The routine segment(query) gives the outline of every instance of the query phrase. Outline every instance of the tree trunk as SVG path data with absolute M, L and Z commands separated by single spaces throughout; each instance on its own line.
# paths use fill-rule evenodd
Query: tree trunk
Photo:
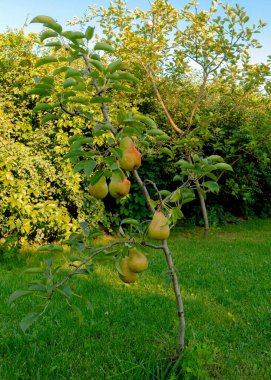
M 163 240 L 163 251 L 164 251 L 167 263 L 170 273 L 172 279 L 173 287 L 177 304 L 178 311 L 179 329 L 178 341 L 177 350 L 177 355 L 179 356 L 183 350 L 184 348 L 185 326 L 184 310 L 182 298 L 179 286 L 177 274 L 176 274 L 171 254 L 170 250 L 167 243 L 167 240 Z

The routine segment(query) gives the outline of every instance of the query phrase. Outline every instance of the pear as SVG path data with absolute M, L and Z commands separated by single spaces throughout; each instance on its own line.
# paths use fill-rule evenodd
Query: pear
M 169 226 L 166 221 L 168 221 L 166 217 L 162 212 L 158 211 L 154 213 L 153 217 L 148 229 L 148 234 L 151 238 L 159 240 L 165 240 L 169 237 L 170 231 Z
M 131 271 L 129 267 L 129 260 L 127 256 L 123 258 L 122 259 L 120 265 L 121 270 L 123 274 L 120 274 L 119 272 L 119 276 L 122 281 L 126 283 L 132 283 L 136 281 L 138 277 L 138 274 L 134 272 Z
M 89 191 L 90 195 L 91 195 L 97 199 L 103 199 L 107 196 L 108 192 L 108 187 L 105 176 L 102 176 L 96 184 L 89 187 Z
M 141 163 L 141 155 L 139 151 L 137 150 L 133 141 L 130 137 L 126 136 L 121 140 L 120 145 L 120 150 L 121 148 L 123 154 L 121 159 L 119 162 L 121 168 L 127 170 L 127 171 L 131 171 L 140 167 Z
M 144 271 L 148 268 L 148 261 L 145 255 L 140 252 L 135 248 L 133 248 L 129 250 L 128 261 L 128 266 L 131 271 L 136 273 L 140 273 Z
M 131 184 L 129 180 L 128 180 L 126 176 L 124 176 L 123 181 L 118 174 L 113 174 L 111 178 L 111 180 L 109 184 L 109 191 L 111 196 L 118 199 L 122 198 L 128 194 L 130 189 Z

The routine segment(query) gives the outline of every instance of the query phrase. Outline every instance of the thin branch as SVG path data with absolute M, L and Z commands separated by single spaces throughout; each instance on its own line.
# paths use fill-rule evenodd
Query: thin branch
M 81 117 L 89 121 L 91 120 L 85 115 L 78 112 L 73 112 L 69 111 L 66 107 L 65 108 L 61 102 L 60 103 L 60 108 L 67 114 L 74 117 L 77 116 Z
M 171 126 L 178 134 L 183 135 L 184 133 L 175 123 L 173 120 L 166 107 L 159 91 L 153 76 L 152 70 L 150 69 L 148 69 L 146 70 L 151 82 L 153 89 L 158 100 L 158 101 L 163 109 L 164 112 L 167 118 L 167 119 Z
M 120 245 L 130 243 L 132 242 L 129 239 L 128 241 L 114 242 L 109 245 L 103 247 L 95 252 L 89 257 L 87 258 L 78 265 L 77 266 L 73 271 L 69 273 L 69 275 L 62 280 L 59 284 L 55 285 L 55 289 L 59 288 L 69 281 L 72 276 L 76 274 L 77 270 L 81 268 L 81 267 L 85 265 L 89 262 L 96 256 L 100 253 L 111 248 L 116 245 Z M 89 248 L 94 248 L 92 247 L 86 247 Z
M 163 201 L 160 193 L 158 188 L 157 187 L 157 186 L 153 181 L 149 180 L 144 180 L 144 182 L 142 182 L 146 185 L 149 184 L 153 186 L 153 187 L 157 193 L 160 201 L 161 202 Z
M 189 119 L 188 126 L 188 130 L 191 128 L 195 114 L 197 110 L 199 104 L 203 95 L 204 90 L 207 82 L 208 77 L 208 73 L 204 72 L 203 79 L 203 81 L 200 87 L 198 95 L 195 102 Z
M 107 104 L 103 103 L 101 105 L 101 109 L 105 122 L 109 124 L 107 125 L 110 125 L 111 130 L 115 137 L 117 134 L 117 132 L 110 122 L 106 105 Z M 91 74 L 92 70 L 87 57 L 85 54 L 80 54 L 82 57 L 85 63 L 87 69 Z M 101 91 L 95 78 L 94 77 L 92 81 L 94 86 L 94 87 L 98 96 L 101 96 L 100 90 Z
M 164 248 L 163 245 L 156 245 L 149 243 L 148 243 L 144 241 L 143 241 L 139 243 L 141 244 L 140 245 L 147 247 L 154 248 L 152 249 L 162 250 Z

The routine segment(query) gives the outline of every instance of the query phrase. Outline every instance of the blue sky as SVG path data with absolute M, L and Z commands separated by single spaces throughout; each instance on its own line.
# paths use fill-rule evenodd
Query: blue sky
M 75 16 L 81 17 L 87 9 L 89 5 L 99 4 L 108 7 L 110 0 L 101 0 L 97 1 L 93 0 L 8 0 L 0 0 L 0 32 L 5 30 L 7 26 L 14 28 L 19 28 L 23 26 L 28 16 L 30 20 L 37 15 L 48 15 L 54 17 L 61 23 L 65 23 L 67 19 L 71 20 Z M 263 46 L 261 50 L 256 50 L 254 54 L 254 61 L 263 61 L 267 55 L 271 54 L 271 0 L 228 0 L 227 2 L 233 5 L 237 2 L 246 8 L 247 12 L 251 19 L 251 22 L 256 22 L 260 19 L 268 23 L 258 38 Z M 148 8 L 148 0 L 128 0 L 127 3 L 130 8 L 137 6 L 141 8 Z M 180 9 L 188 0 L 170 0 L 170 3 Z M 198 0 L 200 7 L 205 8 L 210 5 L 211 0 Z M 40 32 L 40 25 L 32 25 L 26 29 L 28 30 Z

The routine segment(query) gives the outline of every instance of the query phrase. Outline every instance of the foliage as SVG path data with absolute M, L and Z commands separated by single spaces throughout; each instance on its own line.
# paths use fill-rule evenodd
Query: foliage
M 0 195 L 1 206 L 0 217 L 1 222 L 0 235 L 3 241 L 8 240 L 14 235 L 19 238 L 20 242 L 33 241 L 40 243 L 44 241 L 53 241 L 61 238 L 79 227 L 78 221 L 88 219 L 91 225 L 97 225 L 100 220 L 106 224 L 106 219 L 103 215 L 103 207 L 87 197 L 85 193 L 84 186 L 78 174 L 73 174 L 70 163 L 63 161 L 63 154 L 67 153 L 69 134 L 76 134 L 80 132 L 85 126 L 81 123 L 73 123 L 72 129 L 68 118 L 64 118 L 58 123 L 49 122 L 45 126 L 35 111 L 37 100 L 36 95 L 28 95 L 33 83 L 33 75 L 37 80 L 37 69 L 35 65 L 37 58 L 34 52 L 34 45 L 37 40 L 37 36 L 33 34 L 26 35 L 21 31 L 10 31 L 0 36 L 1 55 L 0 106 Z M 38 71 L 46 76 L 46 70 L 41 67 Z
M 178 350 L 181 351 L 184 343 L 183 316 L 183 308 L 177 278 L 166 241 L 170 230 L 169 226 L 174 227 L 179 219 L 183 217 L 182 206 L 195 199 L 194 188 L 204 200 L 208 191 L 216 193 L 220 190 L 217 181 L 218 177 L 213 172 L 232 169 L 219 155 L 212 155 L 204 159 L 196 154 L 189 156 L 188 161 L 181 159 L 175 164 L 180 166 L 180 172 L 172 179 L 183 183 L 173 190 L 159 190 L 156 183 L 148 179 L 142 180 L 137 171 L 141 164 L 141 155 L 134 144 L 133 138 L 139 146 L 145 147 L 145 155 L 158 149 L 159 154 L 168 155 L 173 161 L 178 153 L 179 146 L 178 142 L 172 147 L 162 144 L 169 140 L 169 136 L 157 127 L 156 123 L 150 118 L 139 113 L 113 109 L 108 113 L 108 104 L 113 103 L 110 94 L 112 90 L 121 90 L 140 80 L 127 71 L 122 61 L 110 58 L 114 51 L 113 47 L 106 41 L 92 43 L 93 28 L 88 27 L 85 32 L 63 31 L 62 26 L 49 16 L 38 16 L 31 21 L 43 24 L 47 28 L 41 35 L 42 40 L 49 40 L 48 47 L 54 47 L 57 54 L 44 56 L 36 62 L 36 67 L 53 65 L 54 70 L 36 78 L 36 84 L 28 93 L 40 96 L 41 102 L 34 107 L 34 112 L 44 112 L 44 123 L 56 119 L 61 123 L 70 115 L 76 122 L 82 119 L 86 122 L 82 135 L 71 135 L 69 128 L 67 132 L 70 149 L 64 157 L 70 160 L 75 174 L 83 172 L 92 187 L 96 186 L 103 177 L 103 186 L 107 186 L 106 179 L 110 180 L 109 193 L 114 198 L 122 198 L 129 193 L 130 185 L 129 177 L 133 175 L 153 216 L 153 220 L 149 227 L 146 220 L 126 218 L 121 221 L 119 231 L 125 236 L 123 225 L 129 225 L 129 239 L 98 247 L 90 241 L 99 233 L 94 229 L 89 229 L 83 226 L 83 234 L 73 234 L 64 243 L 77 253 L 77 264 L 73 265 L 74 269 L 65 274 L 60 266 L 54 267 L 52 261 L 48 261 L 46 269 L 31 268 L 30 271 L 42 274 L 40 281 L 32 283 L 28 289 L 15 292 L 10 298 L 11 303 L 22 297 L 43 293 L 43 303 L 30 312 L 20 323 L 24 333 L 32 323 L 44 313 L 53 298 L 60 293 L 81 319 L 81 312 L 72 302 L 73 293 L 67 282 L 75 275 L 92 273 L 92 266 L 98 255 L 114 261 L 119 273 L 123 276 L 121 263 L 131 247 L 140 247 L 151 246 L 164 251 L 171 274 L 175 292 L 180 320 L 180 330 Z M 146 235 L 152 227 L 152 236 L 163 241 L 163 246 L 155 246 L 146 241 Z M 57 246 L 47 246 L 47 251 L 62 250 Z M 151 198 L 148 190 L 150 186 L 157 198 Z M 98 54 L 99 51 L 106 52 L 109 58 Z M 163 230 L 163 237 L 158 238 Z M 128 156 L 129 166 L 125 160 Z M 83 65 L 80 67 L 79 58 Z M 111 114 L 113 120 L 113 124 L 110 119 Z

